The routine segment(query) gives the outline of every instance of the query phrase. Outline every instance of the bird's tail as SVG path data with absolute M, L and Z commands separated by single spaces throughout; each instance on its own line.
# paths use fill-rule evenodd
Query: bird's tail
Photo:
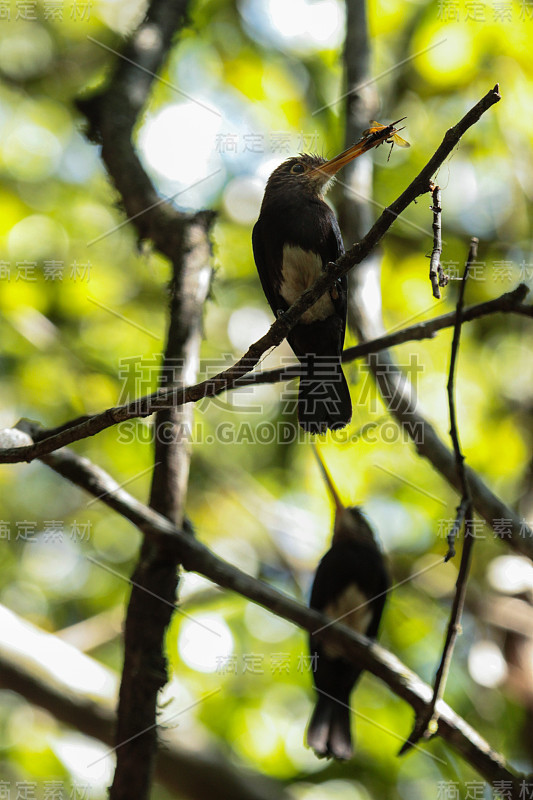
M 328 369 L 321 374 L 321 369 L 308 365 L 305 376 L 300 379 L 298 402 L 298 419 L 301 426 L 305 431 L 314 434 L 324 433 L 328 428 L 334 430 L 345 427 L 351 421 L 352 411 L 351 398 L 346 380 L 340 364 L 337 360 L 334 364 L 328 364 Z
M 353 756 L 353 750 L 350 727 L 350 712 L 347 704 L 341 703 L 332 698 L 320 695 L 318 699 L 308 727 L 307 736 L 307 745 L 314 750 L 318 757 L 332 757 L 339 760 L 350 760 Z

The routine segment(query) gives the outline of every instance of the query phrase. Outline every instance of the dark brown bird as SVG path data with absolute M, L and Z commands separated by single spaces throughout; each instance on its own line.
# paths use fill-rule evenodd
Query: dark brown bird
M 334 262 L 345 252 L 340 230 L 334 213 L 324 200 L 324 194 L 330 181 L 339 169 L 361 154 L 391 137 L 395 132 L 394 124 L 368 134 L 352 147 L 329 161 L 315 155 L 302 154 L 287 160 L 274 170 L 267 182 L 259 218 L 253 229 L 252 242 L 255 261 L 265 295 L 274 313 L 278 316 L 289 308 L 305 290 L 311 287 L 330 262 Z M 341 357 L 346 327 L 347 282 L 344 276 L 309 309 L 302 316 L 287 338 L 293 350 L 304 368 L 299 387 L 298 418 L 303 429 L 314 434 L 347 426 L 352 414 L 350 394 L 341 366 Z
M 360 508 L 343 506 L 329 474 L 316 449 L 315 454 L 335 504 L 335 518 L 332 545 L 320 562 L 316 572 L 311 594 L 310 607 L 370 638 L 376 637 L 390 582 L 384 559 L 374 534 Z M 344 658 L 332 645 L 319 643 L 318 631 L 310 635 L 310 651 L 316 666 L 313 674 L 317 695 L 317 701 L 307 731 L 307 743 L 319 757 L 331 757 L 345 761 L 353 757 L 349 704 L 351 692 L 362 671 L 360 667 Z

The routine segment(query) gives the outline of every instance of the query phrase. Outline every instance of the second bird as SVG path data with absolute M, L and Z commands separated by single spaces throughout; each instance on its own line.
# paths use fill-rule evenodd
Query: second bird
M 318 566 L 312 588 L 310 606 L 371 639 L 376 637 L 390 582 L 384 558 L 373 532 L 361 510 L 356 507 L 344 508 L 320 455 L 314 450 L 335 504 L 335 520 L 332 544 Z M 333 645 L 320 641 L 321 628 L 310 635 L 310 650 L 317 663 L 313 676 L 318 698 L 307 730 L 307 742 L 319 757 L 331 757 L 342 760 L 351 759 L 353 754 L 350 720 L 350 694 L 362 671 L 355 661 L 349 660 Z
M 330 262 L 334 262 L 345 252 L 337 218 L 323 197 L 328 184 L 339 169 L 367 150 L 385 140 L 385 136 L 374 134 L 366 137 L 343 153 L 328 161 L 318 156 L 304 154 L 287 160 L 274 170 L 267 183 L 259 218 L 254 228 L 252 238 L 254 257 L 264 292 L 273 312 L 277 315 L 287 310 L 315 281 Z M 344 277 L 304 313 L 287 338 L 294 352 L 304 367 L 299 387 L 298 420 L 303 429 L 314 434 L 344 427 L 350 422 L 352 411 L 349 389 L 341 367 L 341 357 L 345 333 L 347 302 L 347 281 Z

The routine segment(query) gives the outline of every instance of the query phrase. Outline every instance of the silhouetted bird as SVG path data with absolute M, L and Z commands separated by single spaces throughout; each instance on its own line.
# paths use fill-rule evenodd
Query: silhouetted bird
M 274 313 L 278 315 L 287 310 L 315 281 L 331 261 L 335 262 L 344 251 L 341 233 L 334 213 L 324 200 L 324 194 L 331 179 L 339 169 L 364 152 L 389 139 L 395 132 L 394 124 L 369 132 L 355 145 L 329 161 L 318 156 L 302 154 L 288 159 L 275 169 L 267 182 L 259 218 L 254 227 L 252 238 L 254 257 L 265 295 Z M 351 401 L 349 391 L 341 366 L 341 356 L 346 326 L 347 282 L 344 276 L 309 309 L 302 316 L 287 338 L 293 350 L 304 367 L 304 374 L 299 381 L 298 418 L 303 429 L 314 434 L 346 426 L 351 418 Z
M 384 558 L 371 528 L 360 509 L 356 507 L 344 508 L 325 466 L 315 450 L 322 471 L 335 503 L 335 518 L 332 546 L 319 563 L 312 588 L 310 607 L 370 638 L 376 637 L 390 582 Z M 319 757 L 330 757 L 346 760 L 354 756 L 350 728 L 350 694 L 363 669 L 347 660 L 333 645 L 320 643 L 318 631 L 310 635 L 310 650 L 315 662 L 314 681 L 318 697 L 307 731 L 307 743 Z

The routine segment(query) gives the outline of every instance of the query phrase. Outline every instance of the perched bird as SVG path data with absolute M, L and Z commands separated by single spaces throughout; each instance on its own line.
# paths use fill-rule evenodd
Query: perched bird
M 326 467 L 315 449 L 315 453 L 335 504 L 335 518 L 332 545 L 320 562 L 316 572 L 311 594 L 310 607 L 370 638 L 376 637 L 390 581 L 384 558 L 371 528 L 360 509 L 356 507 L 344 508 Z M 331 644 L 321 644 L 318 631 L 310 635 L 310 650 L 314 664 L 314 681 L 317 693 L 317 700 L 307 731 L 307 743 L 319 757 L 331 757 L 342 760 L 352 759 L 353 749 L 350 728 L 350 694 L 362 671 L 360 667 L 348 660 Z
M 395 132 L 394 123 L 364 134 L 358 143 L 329 161 L 315 155 L 302 154 L 288 159 L 273 171 L 267 183 L 259 217 L 253 229 L 252 239 L 254 258 L 265 295 L 274 313 L 278 316 L 289 308 L 344 251 L 340 229 L 334 213 L 324 200 L 324 194 L 330 181 L 339 169 L 369 149 L 388 140 Z M 287 338 L 294 352 L 304 367 L 299 387 L 298 418 L 303 429 L 314 434 L 346 426 L 351 418 L 351 401 L 348 387 L 341 366 L 341 357 L 345 333 L 347 301 L 347 282 L 344 276 L 309 309 L 302 316 Z

